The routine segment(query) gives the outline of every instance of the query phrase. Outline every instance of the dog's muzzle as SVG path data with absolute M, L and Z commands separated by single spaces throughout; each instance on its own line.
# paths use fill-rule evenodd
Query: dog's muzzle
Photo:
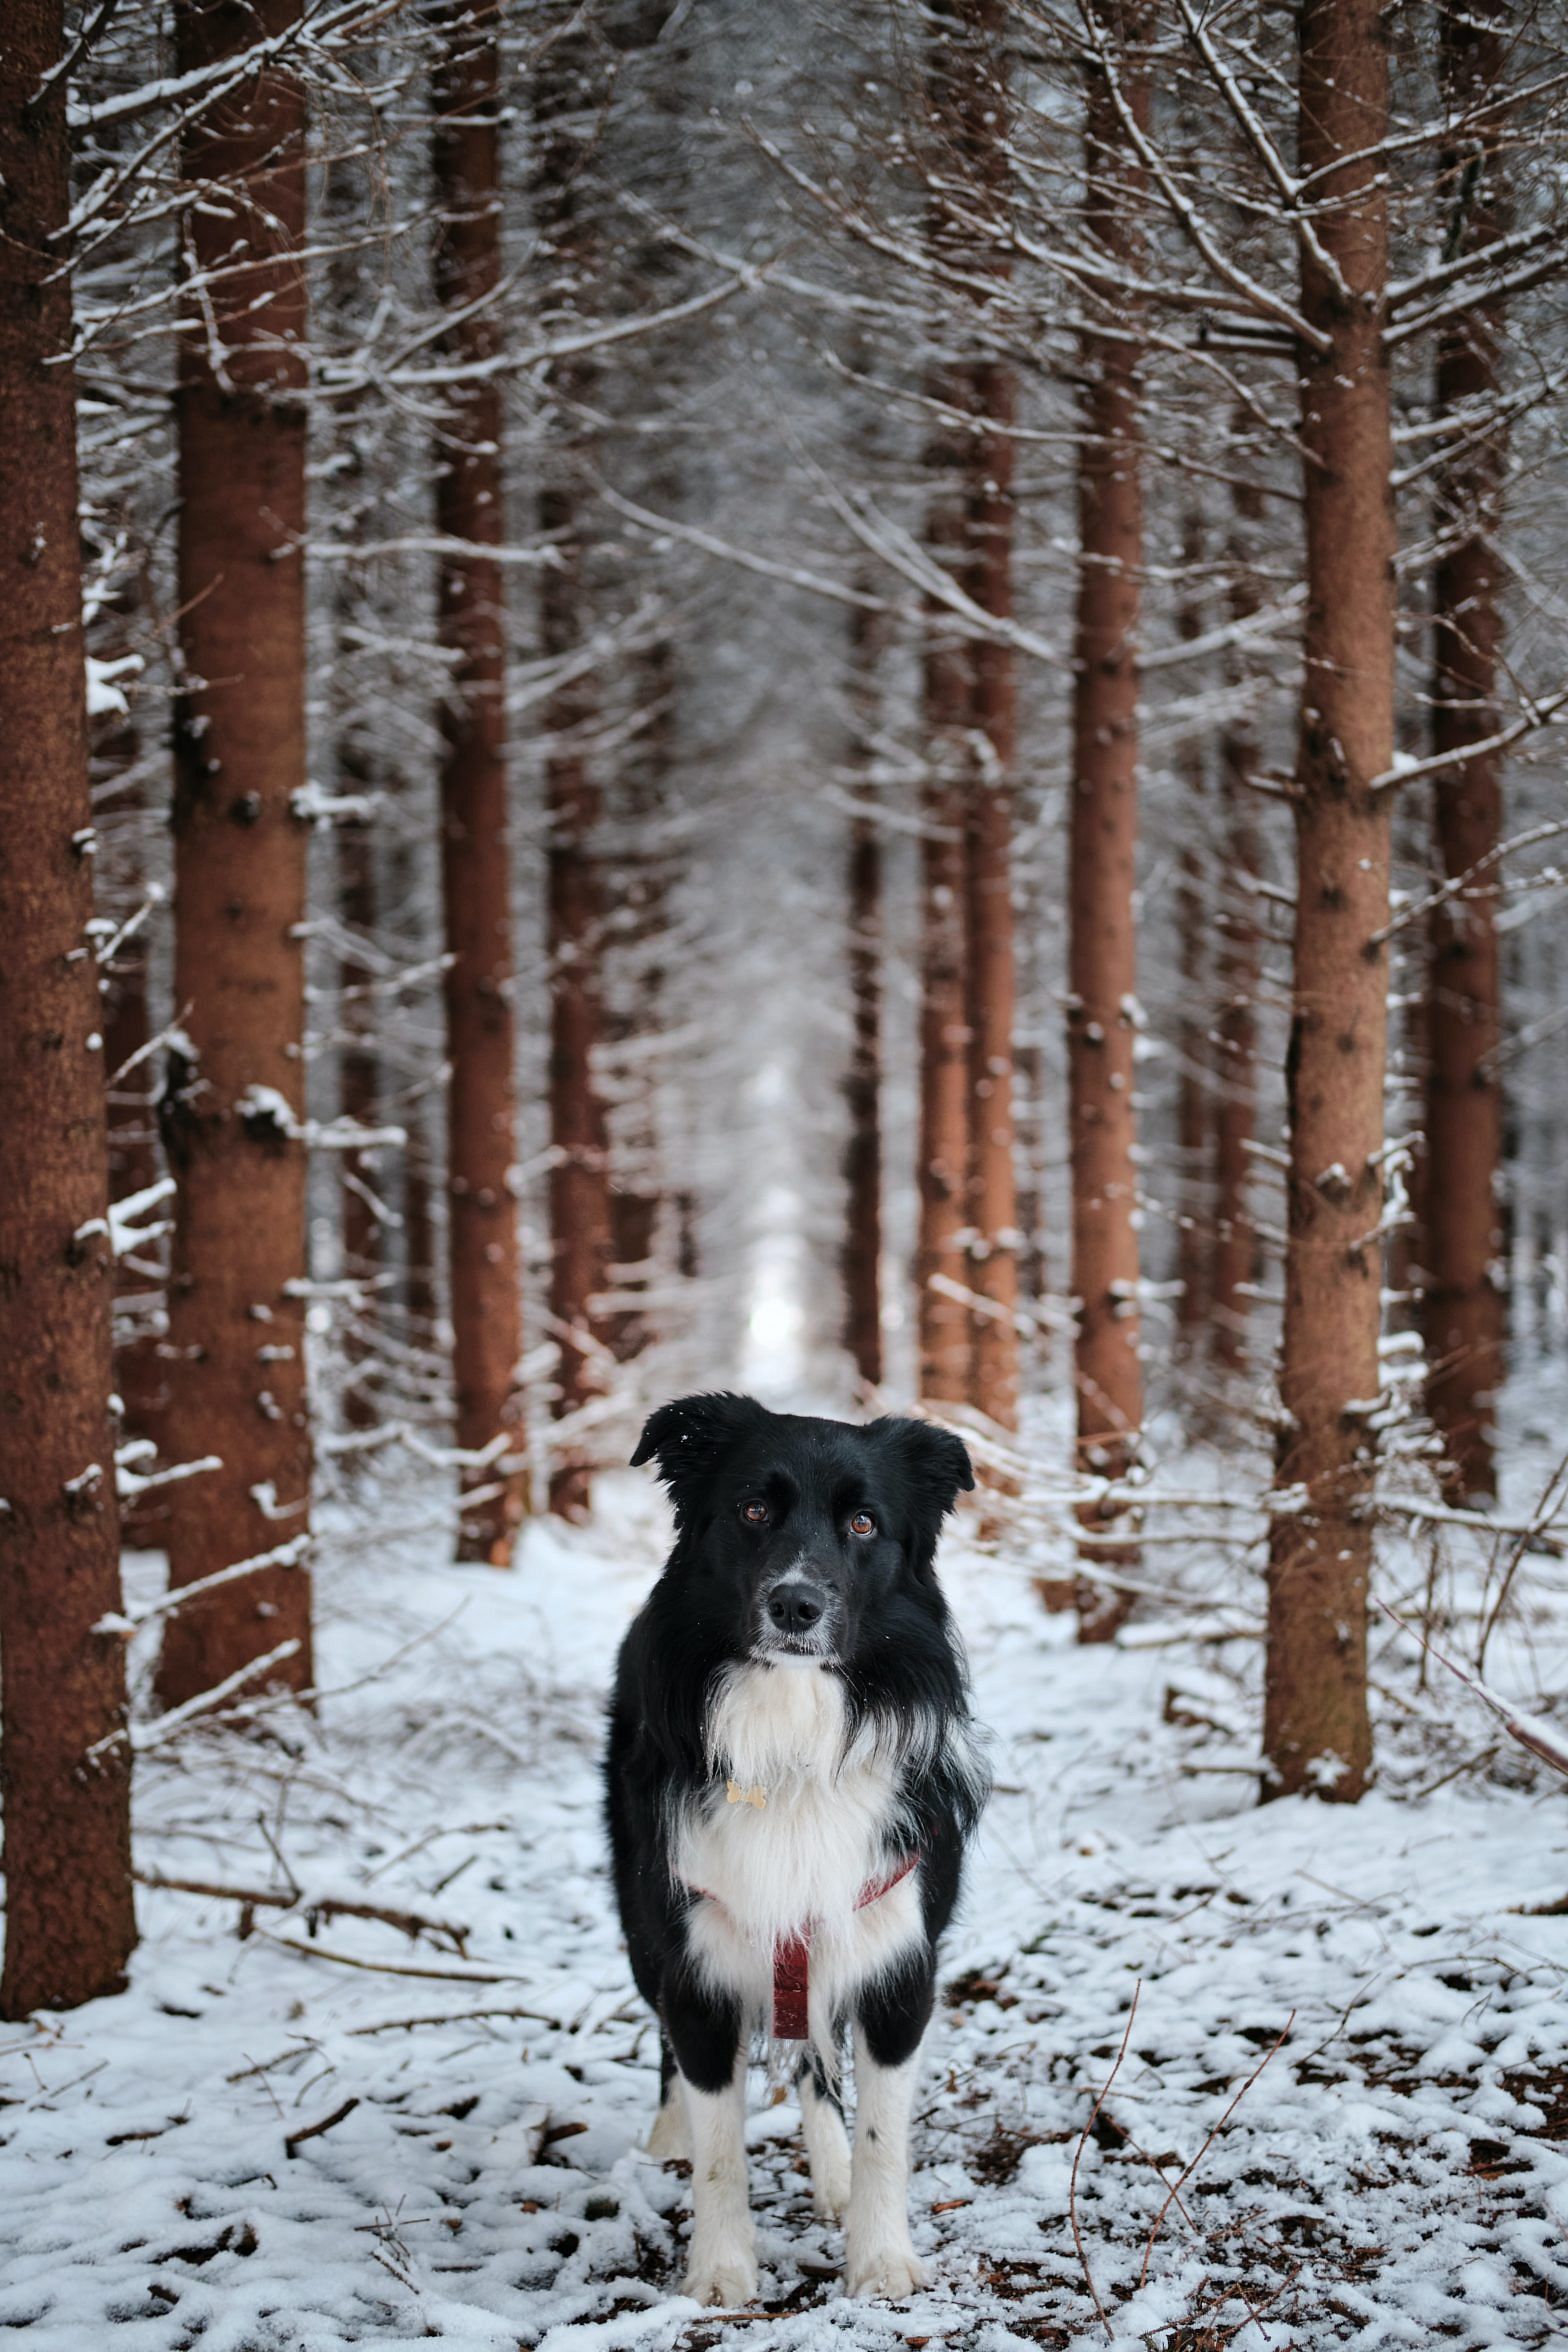
M 797 1572 L 792 1572 L 773 1585 L 764 1596 L 758 1653 L 765 1657 L 820 1661 L 832 1655 L 831 1630 L 834 1613 L 833 1595 L 826 1587 Z

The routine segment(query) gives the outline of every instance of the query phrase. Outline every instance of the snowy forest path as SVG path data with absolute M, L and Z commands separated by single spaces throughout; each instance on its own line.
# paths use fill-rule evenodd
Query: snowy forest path
M 513 1578 L 342 1551 L 321 1577 L 324 1702 L 317 1726 L 280 1722 L 272 1738 L 188 1738 L 140 1777 L 138 1859 L 145 1868 L 240 1887 L 300 1887 L 292 1912 L 146 1888 L 132 1992 L 9 2037 L 0 2123 L 0 2327 L 26 2329 L 30 2351 L 311 2352 L 433 2338 L 459 2347 L 704 2352 L 724 2325 L 677 2299 L 688 2184 L 642 2152 L 656 2097 L 656 2043 L 620 1952 L 602 1854 L 597 1756 L 602 1698 L 619 1630 L 647 1587 L 663 1539 L 651 1503 L 615 1483 L 592 1528 L 530 1528 Z M 737 2341 L 758 2348 L 1073 2345 L 1106 2341 L 1094 2296 L 1125 2344 L 1549 2345 L 1568 2294 L 1568 1920 L 1511 1913 L 1568 1886 L 1568 1837 L 1532 1791 L 1464 1775 L 1420 1805 L 1377 1791 L 1352 1813 L 1300 1801 L 1253 1807 L 1248 1698 L 1194 1648 L 1072 1648 L 1021 1572 L 957 1540 L 945 1568 L 993 1738 L 998 1787 L 945 1964 L 916 2134 L 915 2234 L 934 2284 L 899 2308 L 843 2299 L 838 2232 L 813 2219 L 794 2106 L 753 2083 L 751 2133 L 764 2288 Z M 466 1927 L 466 1958 L 367 1918 L 311 1919 L 310 1902 L 337 1895 L 433 1915 Z M 1087 2130 L 1138 1994 L 1117 2078 Z

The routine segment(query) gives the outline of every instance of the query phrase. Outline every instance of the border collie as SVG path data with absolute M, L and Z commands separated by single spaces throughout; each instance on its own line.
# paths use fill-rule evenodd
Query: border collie
M 936 1945 L 957 1901 L 964 1849 L 987 1794 L 960 1649 L 933 1568 L 941 1523 L 974 1476 L 956 1436 L 916 1420 L 884 1418 L 863 1426 L 772 1412 L 745 1396 L 710 1393 L 667 1404 L 648 1419 L 632 1463 L 655 1461 L 675 1507 L 674 1549 L 620 1651 L 606 1757 L 608 1824 L 616 1892 L 636 1983 L 661 2022 L 662 2102 L 649 2149 L 692 2160 L 694 2213 L 685 2291 L 703 2303 L 734 2308 L 753 2299 L 758 2281 L 744 2151 L 746 2065 L 753 2036 L 790 2045 L 817 2212 L 845 2219 L 847 2292 L 902 2297 L 924 2282 L 908 2227 L 909 2134 L 918 2050 L 933 2007 Z M 839 2097 L 841 2043 L 853 2029 L 858 2120 L 852 2158 Z

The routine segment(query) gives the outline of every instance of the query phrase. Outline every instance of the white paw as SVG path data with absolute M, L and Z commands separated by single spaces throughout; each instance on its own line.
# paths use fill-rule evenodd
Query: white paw
M 688 2116 L 683 2101 L 677 2096 L 666 2101 L 660 2108 L 652 2125 L 647 2143 L 647 2152 L 657 2159 L 691 2161 L 692 2146 Z
M 758 2272 L 755 2260 L 748 2255 L 733 2254 L 704 2260 L 693 2259 L 683 2284 L 683 2293 L 702 2305 L 721 2308 L 737 2308 L 750 2303 L 758 2291 Z
M 927 2273 L 907 2239 L 900 2243 L 862 2248 L 852 2246 L 848 2251 L 845 2274 L 845 2291 L 849 2295 L 901 2300 L 926 2285 Z
M 810 2166 L 814 2209 L 819 2218 L 832 2222 L 842 2219 L 848 2205 L 851 2182 L 851 2164 L 848 2144 L 814 2156 Z

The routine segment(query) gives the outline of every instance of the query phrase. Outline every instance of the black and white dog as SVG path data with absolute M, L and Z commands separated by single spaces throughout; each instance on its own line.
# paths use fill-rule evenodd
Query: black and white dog
M 936 1944 L 957 1899 L 964 1848 L 986 1797 L 963 1660 L 933 1568 L 939 1528 L 973 1474 L 961 1441 L 921 1421 L 887 1418 L 863 1425 L 774 1413 L 746 1397 L 713 1393 L 667 1404 L 648 1419 L 633 1464 L 654 1460 L 675 1504 L 675 1547 L 620 1651 L 606 1761 L 608 1823 L 617 1895 L 636 1983 L 661 2020 L 663 2101 L 649 2147 L 693 2160 L 694 2218 L 685 2291 L 707 2304 L 743 2305 L 758 2286 L 744 2155 L 745 2075 L 753 2035 L 803 2044 L 797 2075 L 816 2210 L 846 2220 L 846 2290 L 901 2297 L 923 2282 L 908 2228 L 908 2144 L 917 2055 L 933 2005 Z M 852 2160 L 838 2096 L 840 2045 L 853 2028 L 858 2119 Z

